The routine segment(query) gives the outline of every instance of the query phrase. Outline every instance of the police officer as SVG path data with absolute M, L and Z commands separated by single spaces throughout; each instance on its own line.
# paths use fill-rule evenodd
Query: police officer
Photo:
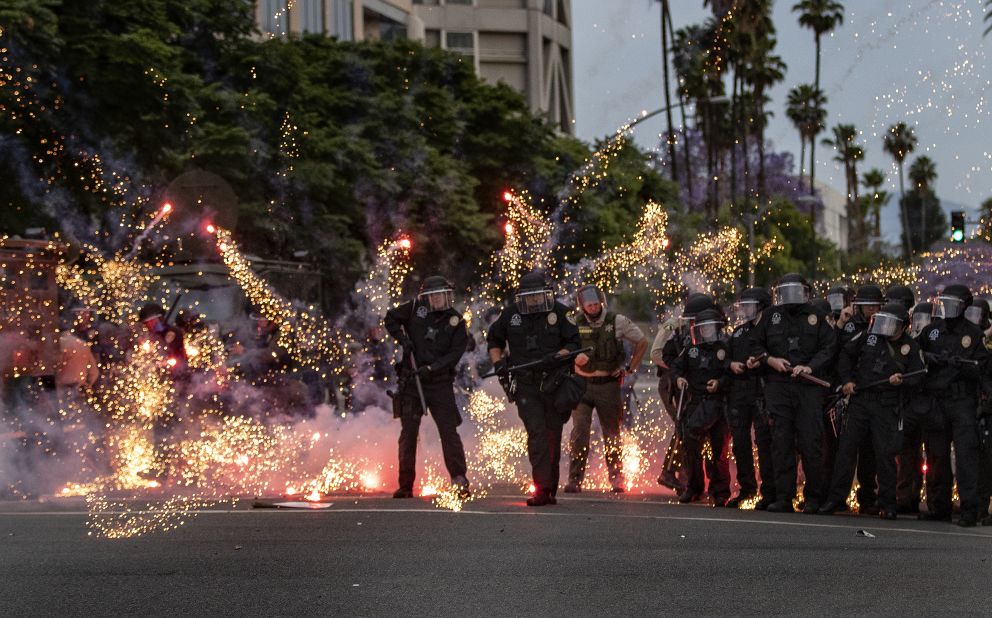
M 983 526 L 992 525 L 992 516 L 989 512 L 989 504 L 992 497 L 992 393 L 989 388 L 992 384 L 985 382 L 981 393 L 978 424 L 979 428 L 979 445 L 978 496 L 978 515 Z M 983 299 L 975 299 L 972 305 L 965 310 L 965 318 L 983 330 L 986 334 L 982 341 L 987 351 L 992 346 L 992 342 L 988 334 L 991 326 L 989 304 Z
M 836 285 L 827 291 L 826 299 L 829 304 L 833 320 L 836 321 L 844 310 L 850 306 L 853 300 L 855 295 L 854 291 L 851 287 L 843 285 Z
M 736 308 L 741 323 L 734 329 L 728 343 L 730 359 L 729 369 L 730 373 L 727 414 L 727 419 L 732 438 L 733 453 L 736 463 L 736 476 L 740 489 L 738 495 L 727 503 L 727 507 L 736 507 L 758 495 L 758 486 L 755 474 L 752 441 L 752 426 L 758 453 L 758 465 L 761 479 L 760 498 L 755 509 L 763 510 L 776 500 L 774 484 L 771 431 L 762 400 L 763 391 L 759 368 L 749 369 L 747 363 L 751 350 L 750 334 L 765 309 L 771 305 L 771 297 L 765 288 L 749 288 L 741 293 Z
M 937 298 L 938 313 L 941 317 L 923 330 L 919 340 L 930 368 L 924 384 L 924 392 L 930 398 L 930 409 L 924 428 L 927 445 L 927 512 L 920 514 L 920 519 L 950 521 L 952 512 L 952 481 L 956 477 L 961 506 L 960 526 L 975 526 L 978 518 L 977 484 L 978 464 L 978 438 L 977 415 L 979 396 L 989 355 L 982 341 L 983 331 L 965 318 L 965 311 L 972 303 L 972 294 L 965 285 L 951 284 Z M 951 468 L 951 446 L 953 442 L 955 455 L 953 476 Z
M 623 493 L 625 489 L 622 473 L 622 445 L 620 431 L 622 406 L 621 387 L 624 376 L 633 375 L 647 348 L 647 340 L 640 328 L 626 317 L 607 310 L 605 294 L 595 285 L 584 285 L 576 292 L 576 320 L 583 348 L 593 348 L 593 352 L 587 355 L 585 363 L 576 362 L 575 372 L 584 378 L 587 386 L 584 397 L 572 414 L 573 426 L 569 444 L 570 458 L 568 482 L 564 489 L 566 493 L 576 493 L 581 491 L 588 456 L 593 408 L 597 413 L 603 434 L 605 461 L 613 493 Z M 629 363 L 625 362 L 624 340 L 635 346 Z
M 686 470 L 684 470 L 682 440 L 676 418 L 677 397 L 674 393 L 674 379 L 671 374 L 671 365 L 680 354 L 691 345 L 691 325 L 696 315 L 703 310 L 715 308 L 714 302 L 710 296 L 700 293 L 694 293 L 686 297 L 681 317 L 669 319 L 662 324 L 651 348 L 650 357 L 657 367 L 657 374 L 659 378 L 659 392 L 663 407 L 673 423 L 673 429 L 667 449 L 658 483 L 671 489 L 680 495 L 685 489 Z
M 399 378 L 398 407 L 401 424 L 399 440 L 399 487 L 393 494 L 394 498 L 412 498 L 416 464 L 416 453 L 421 417 L 429 411 L 438 429 L 445 466 L 456 489 L 466 497 L 469 491 L 465 451 L 457 429 L 462 420 L 455 399 L 453 385 L 456 366 L 466 349 L 468 336 L 463 317 L 455 310 L 452 285 L 442 276 L 434 275 L 424 279 L 416 298 L 389 310 L 384 319 L 385 328 L 403 347 L 403 355 L 398 367 Z
M 856 465 L 860 465 L 858 449 L 869 438 L 875 454 L 878 479 L 878 498 L 882 518 L 897 519 L 896 486 L 896 455 L 901 445 L 900 421 L 902 392 L 922 382 L 922 375 L 907 376 L 921 371 L 925 365 L 918 345 L 907 332 L 909 316 L 902 302 L 887 303 L 872 316 L 867 331 L 860 333 L 844 346 L 839 354 L 838 373 L 843 386 L 842 393 L 850 398 L 845 429 L 841 436 L 828 499 L 819 512 L 829 514 L 847 509 L 846 500 L 854 475 Z
M 804 375 L 822 374 L 835 355 L 836 333 L 826 322 L 825 315 L 810 304 L 810 286 L 801 275 L 791 273 L 782 277 L 773 289 L 773 305 L 765 310 L 752 332 L 752 355 L 756 361 L 760 357 L 769 370 L 766 380 L 765 399 L 772 425 L 773 457 L 777 501 L 768 506 L 769 512 L 793 512 L 792 501 L 796 492 L 796 450 L 798 446 L 806 479 L 804 492 L 806 513 L 814 513 L 818 510 L 824 491 L 822 484 L 824 427 L 822 420 L 824 397 L 823 388 L 802 379 Z
M 912 396 L 903 400 L 903 434 L 902 447 L 898 460 L 897 483 L 897 507 L 900 514 L 918 514 L 922 494 L 923 482 L 922 463 L 922 450 L 924 445 L 923 424 L 930 407 L 929 398 L 924 396 Z M 909 332 L 911 337 L 918 341 L 920 333 L 932 322 L 933 304 L 928 302 L 917 303 L 913 308 Z M 914 393 L 919 395 L 919 386 Z
M 697 314 L 691 328 L 691 345 L 673 362 L 672 371 L 678 389 L 685 392 L 685 400 L 678 420 L 683 438 L 685 463 L 688 471 L 687 486 L 678 499 L 680 503 L 688 503 L 700 499 L 705 488 L 705 478 L 709 477 L 709 493 L 715 506 L 724 506 L 730 497 L 730 481 L 727 451 L 726 393 L 729 382 L 728 370 L 730 359 L 724 335 L 726 323 L 722 314 L 715 309 L 708 309 Z M 708 438 L 712 450 L 705 462 L 706 477 L 703 474 L 703 443 Z
M 886 288 L 885 295 L 887 302 L 898 302 L 902 304 L 907 311 L 911 311 L 916 304 L 916 299 L 914 291 L 908 286 L 896 284 Z
M 138 319 L 152 339 L 161 346 L 165 354 L 165 360 L 170 374 L 174 379 L 183 377 L 186 373 L 188 362 L 184 342 L 183 331 L 167 323 L 164 316 L 164 309 L 160 304 L 153 302 L 147 302 L 139 310 Z
M 566 306 L 556 301 L 541 272 L 531 272 L 522 277 L 513 302 L 504 308 L 489 330 L 487 337 L 489 356 L 510 400 L 515 402 L 528 436 L 527 446 L 529 459 L 532 469 L 535 492 L 527 501 L 528 506 L 555 505 L 559 474 L 562 429 L 568 415 L 556 409 L 553 393 L 542 392 L 542 383 L 547 372 L 539 368 L 515 372 L 509 380 L 507 372 L 510 367 L 540 360 L 552 362 L 555 356 L 579 350 L 581 341 L 575 319 Z M 588 360 L 579 355 L 575 361 L 585 364 Z M 504 352 L 509 347 L 509 357 Z
M 866 331 L 870 320 L 881 308 L 885 301 L 884 295 L 879 285 L 867 284 L 859 287 L 849 308 L 842 312 L 837 324 L 838 330 L 837 350 L 842 350 L 853 338 Z M 866 435 L 863 441 L 859 446 L 857 471 L 858 487 L 856 494 L 860 513 L 878 514 L 876 483 L 875 455 L 870 436 Z M 835 466 L 836 449 L 839 448 L 839 439 L 833 439 L 832 428 L 827 436 L 825 479 L 825 487 L 832 485 L 832 471 Z

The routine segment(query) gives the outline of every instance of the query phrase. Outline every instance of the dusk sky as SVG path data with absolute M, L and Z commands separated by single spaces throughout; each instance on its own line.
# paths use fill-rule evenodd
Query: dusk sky
M 821 83 L 828 100 L 827 131 L 838 122 L 853 123 L 861 132 L 867 155 L 858 172 L 877 166 L 888 174 L 890 189 L 898 193 L 897 167 L 882 149 L 882 136 L 890 125 L 901 120 L 915 127 L 919 142 L 916 151 L 907 158 L 907 168 L 915 157 L 925 153 L 935 161 L 938 175 L 936 191 L 947 211 L 960 205 L 973 210 L 992 193 L 992 74 L 989 57 L 992 36 L 982 39 L 985 0 L 863 0 L 845 2 L 845 23 L 831 36 L 824 37 Z M 578 136 L 588 141 L 611 133 L 625 121 L 664 105 L 660 44 L 660 3 L 655 0 L 573 0 L 574 77 Z M 778 39 L 776 51 L 788 65 L 785 81 L 771 89 L 773 118 L 766 135 L 776 149 L 799 155 L 799 136 L 785 115 L 785 101 L 789 88 L 814 81 L 814 45 L 812 32 L 799 27 L 792 0 L 775 2 L 774 18 Z M 817 177 L 844 193 L 844 178 L 841 166 L 833 162 L 834 150 L 817 142 Z M 704 21 L 709 14 L 700 0 L 671 0 L 675 28 Z M 657 148 L 664 115 L 638 126 L 636 140 L 644 147 Z M 895 197 L 883 212 L 883 233 L 892 241 L 898 237 L 898 216 Z

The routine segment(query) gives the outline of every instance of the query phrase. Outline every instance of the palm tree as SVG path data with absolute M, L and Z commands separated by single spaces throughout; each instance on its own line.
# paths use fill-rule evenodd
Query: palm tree
M 862 248 L 866 241 L 864 221 L 864 215 L 860 212 L 861 206 L 858 196 L 858 186 L 857 163 L 865 157 L 863 147 L 855 142 L 859 133 L 853 124 L 839 124 L 832 127 L 833 138 L 826 138 L 821 142 L 825 145 L 834 147 L 838 153 L 835 160 L 843 165 L 845 173 L 847 200 L 848 230 L 849 236 L 853 241 L 852 246 Z
M 868 190 L 868 194 L 865 198 L 867 207 L 866 210 L 869 211 L 873 220 L 874 230 L 874 237 L 881 238 L 880 211 L 890 200 L 892 196 L 886 191 L 880 189 L 885 182 L 885 176 L 882 170 L 874 168 L 862 174 L 861 184 Z
M 821 43 L 822 35 L 832 31 L 839 25 L 843 23 L 843 5 L 833 0 L 801 0 L 792 7 L 792 11 L 801 13 L 799 19 L 800 25 L 813 31 L 815 43 L 815 74 L 814 85 L 819 91 L 820 87 Z M 815 136 L 810 145 L 810 155 L 811 159 L 810 172 L 811 195 L 815 193 Z
M 937 177 L 935 162 L 926 155 L 922 155 L 916 159 L 910 167 L 909 171 L 909 175 L 914 187 L 914 191 L 918 192 L 924 198 L 932 195 L 931 186 Z M 928 238 L 927 233 L 927 221 L 928 217 L 926 212 L 922 212 L 921 215 L 922 224 L 921 237 L 924 241 Z M 920 203 L 924 209 L 928 206 L 925 199 Z
M 673 125 L 670 92 L 669 55 L 668 34 L 669 30 L 667 22 L 670 16 L 669 9 L 669 0 L 661 0 L 661 25 L 663 68 L 663 82 L 667 124 L 667 138 L 671 171 L 671 179 L 676 182 L 678 181 L 674 130 Z
M 986 8 L 987 12 L 983 20 L 991 23 L 987 26 L 982 36 L 987 36 L 992 30 L 992 0 L 986 0 Z
M 820 80 L 821 36 L 833 30 L 843 23 L 844 8 L 842 4 L 833 0 L 801 0 L 791 8 L 793 12 L 800 12 L 799 23 L 802 27 L 812 30 L 814 34 L 816 54 L 815 61 L 815 86 L 819 88 Z
M 903 228 L 904 250 L 907 258 L 912 255 L 913 249 L 910 237 L 910 228 L 907 213 L 903 202 L 905 198 L 904 181 L 904 162 L 907 155 L 914 151 L 917 141 L 912 127 L 907 126 L 903 121 L 890 127 L 883 139 L 883 149 L 892 156 L 899 169 L 900 207 Z
M 827 101 L 822 92 L 817 89 L 811 84 L 802 84 L 789 91 L 788 95 L 786 113 L 799 133 L 801 142 L 800 171 L 800 187 L 802 184 L 805 171 L 805 151 L 806 143 L 820 130 L 816 127 L 823 127 L 826 115 L 825 106 Z

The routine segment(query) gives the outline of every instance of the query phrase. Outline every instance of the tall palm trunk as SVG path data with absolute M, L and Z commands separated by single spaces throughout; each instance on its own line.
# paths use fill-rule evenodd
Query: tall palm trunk
M 738 114 L 738 87 L 739 67 L 735 67 L 733 79 L 733 84 L 731 102 L 731 132 L 733 138 L 730 143 L 731 165 L 730 193 L 731 199 L 731 203 L 735 203 L 737 198 L 737 153 L 739 129 L 737 116 Z
M 685 175 L 687 185 L 688 193 L 691 196 L 693 192 L 693 178 L 691 162 L 691 156 L 687 131 L 688 127 L 687 118 L 685 110 L 685 102 L 684 93 L 680 87 L 679 92 L 679 106 L 682 125 L 683 149 L 685 165 L 686 170 Z M 667 25 L 668 39 L 674 41 L 675 39 L 668 1 L 662 3 L 663 19 L 663 25 Z
M 913 248 L 910 233 L 910 228 L 907 211 L 904 200 L 905 195 L 904 188 L 904 166 L 903 161 L 899 161 L 899 174 L 900 196 L 900 209 L 904 234 L 904 248 L 907 260 L 913 254 Z
M 661 0 L 662 4 L 661 19 L 661 28 L 663 52 L 663 71 L 664 89 L 667 124 L 667 136 L 669 151 L 669 155 L 671 170 L 671 178 L 674 182 L 678 182 L 675 140 L 672 117 L 670 91 L 669 61 L 668 56 L 668 32 L 666 27 L 666 23 L 668 12 L 668 0 Z
M 804 179 L 805 173 L 805 166 L 806 162 L 805 155 L 806 139 L 802 132 L 800 132 L 801 151 L 800 160 L 800 169 L 799 186 L 800 192 L 802 189 L 802 184 Z

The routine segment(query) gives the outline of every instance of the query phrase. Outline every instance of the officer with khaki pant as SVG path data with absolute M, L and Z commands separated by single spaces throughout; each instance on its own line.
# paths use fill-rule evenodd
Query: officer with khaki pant
M 576 294 L 576 320 L 583 346 L 594 348 L 592 353 L 579 355 L 576 359 L 576 373 L 586 379 L 587 389 L 582 401 L 572 414 L 573 425 L 569 445 L 570 461 L 568 482 L 564 489 L 567 494 L 581 492 L 588 456 L 593 409 L 597 414 L 602 428 L 606 463 L 613 493 L 625 491 L 622 475 L 622 445 L 620 431 L 622 406 L 621 387 L 624 377 L 634 373 L 647 349 L 648 343 L 642 331 L 629 318 L 607 311 L 605 295 L 594 285 L 584 285 Z M 629 341 L 634 347 L 629 365 L 624 365 L 625 357 L 623 341 Z

